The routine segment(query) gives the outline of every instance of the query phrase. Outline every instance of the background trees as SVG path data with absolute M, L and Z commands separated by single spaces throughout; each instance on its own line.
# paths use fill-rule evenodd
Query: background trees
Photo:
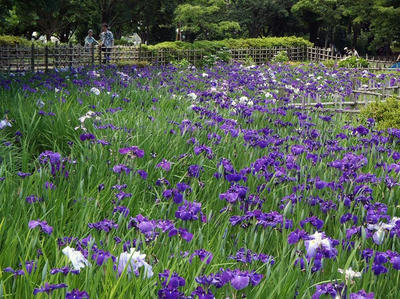
M 81 42 L 90 27 L 98 36 L 101 22 L 106 22 L 110 24 L 116 37 L 138 33 L 144 42 L 155 43 L 162 41 L 175 40 L 178 30 L 187 41 L 206 39 L 213 40 L 226 38 L 294 35 L 307 37 L 318 46 L 334 46 L 341 49 L 346 46 L 354 46 L 362 53 L 366 51 L 388 53 L 396 46 L 400 49 L 400 1 L 396 0 L 230 0 L 60 0 L 0 0 L 0 34 L 24 35 L 30 39 L 34 31 L 47 36 L 55 36 L 64 42 L 74 39 Z

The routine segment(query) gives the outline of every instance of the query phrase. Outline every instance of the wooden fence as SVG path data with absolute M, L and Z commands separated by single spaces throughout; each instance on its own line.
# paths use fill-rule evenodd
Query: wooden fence
M 296 96 L 298 97 L 291 96 L 291 102 L 288 107 L 307 110 L 310 109 L 317 109 L 321 111 L 331 111 L 349 113 L 359 113 L 361 108 L 366 106 L 371 103 L 375 103 L 376 101 L 383 102 L 388 98 L 395 98 L 400 100 L 400 85 L 398 84 L 391 86 L 389 80 L 382 83 L 377 84 L 376 81 L 370 80 L 367 84 L 360 86 L 354 85 L 353 90 L 350 96 L 343 98 L 343 96 L 336 94 L 324 95 L 323 97 L 318 94 L 310 95 L 312 94 Z
M 78 45 L 63 45 L 36 47 L 32 44 L 32 47 L 13 46 L 15 47 L 0 47 L 0 71 L 31 71 L 46 70 L 57 68 L 69 68 L 87 65 L 100 65 L 104 63 L 123 63 L 127 64 L 139 61 L 145 61 L 153 65 L 165 65 L 173 61 L 178 61 L 184 59 L 195 65 L 207 57 L 206 51 L 199 49 L 182 50 L 164 49 L 159 49 L 155 51 L 147 51 L 140 47 L 128 46 L 116 46 L 111 49 L 109 59 L 106 59 L 108 55 L 99 48 L 95 47 L 89 48 Z M 314 61 L 318 62 L 330 59 L 337 60 L 342 59 L 341 56 L 333 54 L 331 49 L 307 47 L 295 47 L 291 48 L 281 47 L 276 47 L 272 48 L 245 48 L 220 50 L 233 61 L 245 61 L 250 59 L 259 65 L 271 60 L 276 55 L 281 51 L 286 51 L 290 61 Z M 373 64 L 373 68 L 380 68 L 388 67 L 394 63 L 393 59 L 381 60 L 368 58 Z

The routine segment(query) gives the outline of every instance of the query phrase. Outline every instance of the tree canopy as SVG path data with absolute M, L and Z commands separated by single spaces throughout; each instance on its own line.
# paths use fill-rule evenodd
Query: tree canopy
M 0 0 L 0 34 L 11 34 L 31 38 L 33 31 L 42 35 L 58 37 L 63 43 L 73 38 L 81 43 L 90 27 L 98 36 L 102 22 L 108 22 L 117 38 L 137 32 L 144 42 L 152 44 L 158 42 L 175 40 L 178 31 L 186 41 L 206 40 L 217 40 L 225 38 L 245 38 L 250 37 L 295 35 L 305 37 L 318 46 L 356 47 L 361 53 L 367 51 L 374 52 L 384 49 L 387 53 L 392 45 L 400 45 L 400 1 L 395 0 L 229 0 L 80 0 Z

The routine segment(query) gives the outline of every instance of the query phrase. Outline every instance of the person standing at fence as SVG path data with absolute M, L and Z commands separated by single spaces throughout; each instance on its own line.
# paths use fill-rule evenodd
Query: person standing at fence
M 100 40 L 101 40 L 100 44 L 101 48 L 104 53 L 104 56 L 103 63 L 109 63 L 110 59 L 110 55 L 112 48 L 114 45 L 114 39 L 113 34 L 109 29 L 108 25 L 104 22 L 102 26 L 102 31 L 100 35 Z
M 356 49 L 354 47 L 352 50 L 352 56 L 356 56 L 355 57 L 359 58 L 359 55 Z
M 85 39 L 85 47 L 88 48 L 89 48 L 95 45 L 96 44 L 98 44 L 98 42 L 93 36 L 93 30 L 90 29 L 88 32 L 88 34 Z

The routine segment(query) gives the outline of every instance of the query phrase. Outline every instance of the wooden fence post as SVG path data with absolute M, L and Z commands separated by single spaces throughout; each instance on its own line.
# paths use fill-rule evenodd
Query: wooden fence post
M 69 49 L 68 53 L 69 59 L 69 68 L 72 69 L 73 57 L 73 51 L 72 44 L 73 43 L 69 42 Z
M 99 53 L 99 65 L 102 65 L 102 47 L 100 47 L 102 46 L 98 47 Z
M 54 48 L 55 63 L 55 67 L 58 68 L 59 66 L 59 44 L 60 43 L 56 42 L 55 49 Z
M 35 55 L 34 51 L 35 51 L 34 43 L 32 43 L 31 48 L 31 71 L 34 72 L 35 70 Z
M 94 43 L 91 44 L 91 50 L 90 48 L 91 54 L 91 64 L 93 67 L 95 59 L 94 50 Z
M 44 56 L 45 60 L 45 72 L 48 72 L 48 47 L 46 44 L 45 49 L 45 58 Z

